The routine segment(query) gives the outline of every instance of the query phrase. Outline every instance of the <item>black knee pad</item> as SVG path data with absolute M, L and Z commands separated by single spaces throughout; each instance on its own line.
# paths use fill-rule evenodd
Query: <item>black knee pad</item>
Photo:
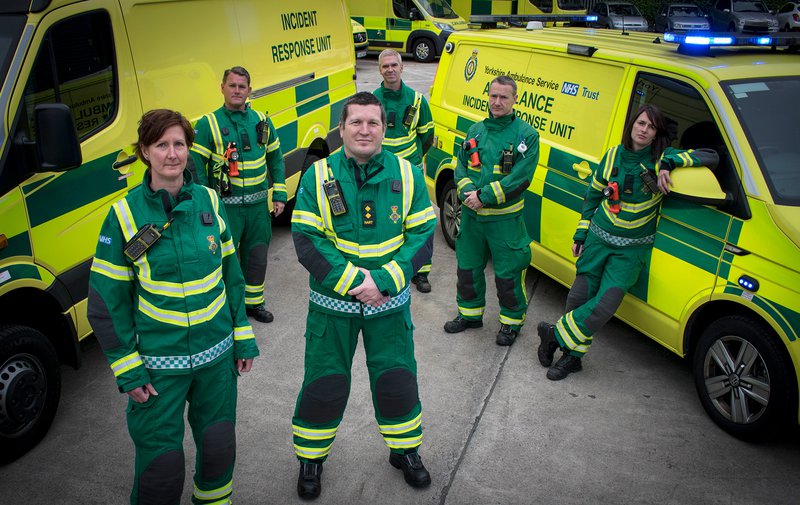
M 417 382 L 415 375 L 405 368 L 396 368 L 387 371 L 380 375 L 376 381 L 375 388 L 376 403 L 380 416 L 386 418 L 395 418 L 405 416 L 419 403 Z
M 519 310 L 519 302 L 514 294 L 515 283 L 513 279 L 506 279 L 495 277 L 495 282 L 500 305 L 511 310 Z
M 324 424 L 342 417 L 348 399 L 349 387 L 347 377 L 342 374 L 323 376 L 304 387 L 298 411 L 298 417 L 308 422 L 316 424 Z
M 457 271 L 457 290 L 462 299 L 467 300 L 475 299 L 477 295 L 474 284 L 474 280 L 473 271 L 459 268 Z
M 266 244 L 257 244 L 248 251 L 247 264 L 247 272 L 245 272 L 245 277 L 246 283 L 253 285 L 261 284 L 265 279 L 266 270 L 267 266 L 268 248 Z
M 609 321 L 621 303 L 625 293 L 621 288 L 613 287 L 604 292 L 601 296 L 598 303 L 592 312 L 587 318 L 584 323 L 587 328 L 593 333 L 597 331 Z
M 185 475 L 185 466 L 183 453 L 178 450 L 172 450 L 155 457 L 139 476 L 138 487 L 138 503 L 152 505 L 176 505 L 180 503 Z
M 582 305 L 588 300 L 588 281 L 585 275 L 576 275 L 575 280 L 567 295 L 565 312 L 569 312 Z
M 232 421 L 223 421 L 207 427 L 203 434 L 202 443 L 202 447 L 203 455 L 201 480 L 213 480 L 218 478 L 225 474 L 232 466 L 235 460 L 236 447 L 235 430 Z

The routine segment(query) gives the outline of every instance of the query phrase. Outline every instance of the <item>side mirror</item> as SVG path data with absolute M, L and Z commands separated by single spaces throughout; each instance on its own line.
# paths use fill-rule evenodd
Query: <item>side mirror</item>
M 42 172 L 57 171 L 64 171 L 76 168 L 81 165 L 82 159 L 80 147 L 70 108 L 64 103 L 48 103 L 37 105 L 34 112 L 35 120 L 36 149 L 38 165 L 38 171 Z
M 722 205 L 728 203 L 732 197 L 721 189 L 719 183 L 711 170 L 706 167 L 683 167 L 674 169 L 670 174 L 673 185 L 670 195 L 677 198 L 705 205 Z

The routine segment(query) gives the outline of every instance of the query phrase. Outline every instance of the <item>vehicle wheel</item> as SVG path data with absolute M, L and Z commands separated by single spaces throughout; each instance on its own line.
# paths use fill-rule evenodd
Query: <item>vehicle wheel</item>
M 32 328 L 21 326 L 0 326 L 0 448 L 0 464 L 6 464 L 20 457 L 36 445 L 46 434 L 55 416 L 59 401 L 61 388 L 61 379 L 58 359 L 54 347 L 46 337 Z
M 460 227 L 461 213 L 461 208 L 462 204 L 458 197 L 454 182 L 453 180 L 449 180 L 444 186 L 441 199 L 440 216 L 441 229 L 447 243 L 450 248 L 455 249 L 455 240 Z
M 280 216 L 273 218 L 273 224 L 277 226 L 290 226 L 292 214 L 296 201 L 296 196 L 287 202 L 283 211 Z M 320 158 L 314 154 L 308 154 L 304 161 L 304 165 L 301 170 L 300 180 L 302 177 L 310 166 L 321 158 Z M 298 186 L 299 188 L 299 181 Z
M 746 440 L 759 440 L 776 436 L 786 424 L 790 412 L 797 411 L 789 406 L 796 405 L 797 397 L 792 386 L 794 379 L 792 368 L 779 350 L 778 344 L 764 325 L 746 317 L 738 316 L 726 316 L 714 322 L 703 332 L 693 359 L 693 372 L 697 391 L 704 409 L 721 428 L 738 438 Z
M 436 51 L 434 43 L 429 38 L 420 38 L 415 41 L 413 45 L 412 51 L 415 61 L 427 63 L 434 60 Z

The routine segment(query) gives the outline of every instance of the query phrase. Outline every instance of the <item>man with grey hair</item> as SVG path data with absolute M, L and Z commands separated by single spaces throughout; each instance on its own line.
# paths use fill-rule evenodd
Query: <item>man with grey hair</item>
M 512 345 L 524 323 L 527 307 L 527 297 L 524 286 L 525 274 L 531 259 L 530 241 L 523 218 L 524 194 L 531 182 L 539 155 L 539 135 L 528 123 L 516 117 L 513 107 L 517 99 L 517 84 L 508 76 L 499 76 L 492 80 L 489 89 L 490 117 L 471 126 L 459 154 L 454 176 L 459 199 L 463 202 L 459 234 L 456 239 L 458 316 L 454 319 L 445 323 L 444 328 L 449 334 L 483 326 L 486 287 L 484 271 L 490 255 L 493 261 L 497 294 L 500 306 L 499 322 L 500 328 L 496 336 L 496 345 L 507 346 Z
M 403 70 L 401 55 L 393 49 L 384 49 L 379 56 L 379 71 L 383 79 L 382 85 L 373 92 L 381 102 L 386 112 L 386 133 L 383 143 L 383 148 L 399 157 L 404 158 L 423 171 L 423 157 L 433 143 L 433 120 L 429 104 L 422 94 L 406 85 L 401 78 Z M 432 291 L 428 276 L 432 264 L 427 263 L 412 277 L 411 281 L 419 292 L 426 293 Z M 431 248 L 433 240 L 431 236 Z

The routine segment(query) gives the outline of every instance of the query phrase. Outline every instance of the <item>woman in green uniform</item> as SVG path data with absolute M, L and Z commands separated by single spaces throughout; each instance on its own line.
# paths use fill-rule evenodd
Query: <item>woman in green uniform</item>
M 586 194 L 580 222 L 573 238 L 572 254 L 577 257 L 576 278 L 567 296 L 566 313 L 553 325 L 541 321 L 537 327 L 541 342 L 537 353 L 541 365 L 548 368 L 547 379 L 558 380 L 582 369 L 581 360 L 591 345 L 593 335 L 614 315 L 624 296 L 635 283 L 652 250 L 662 197 L 669 193 L 671 185 L 670 171 L 677 167 L 699 166 L 716 167 L 719 157 L 713 150 L 703 149 L 683 151 L 670 147 L 670 137 L 664 116 L 658 108 L 649 104 L 641 107 L 626 126 L 621 144 L 613 147 L 607 152 L 596 170 Z M 564 354 L 551 366 L 557 347 Z
M 131 504 L 180 504 L 185 472 L 183 448 L 184 414 L 188 402 L 188 417 L 197 450 L 192 501 L 196 503 L 230 503 L 235 455 L 235 417 L 237 373 L 249 371 L 258 351 L 244 308 L 244 283 L 224 211 L 215 191 L 194 183 L 186 165 L 194 134 L 191 125 L 180 113 L 163 109 L 147 112 L 140 121 L 136 155 L 148 166 L 141 185 L 114 204 L 102 226 L 90 277 L 88 312 L 90 323 L 114 373 L 120 392 L 128 394 L 127 423 L 136 451 L 134 486 L 131 495 Z

